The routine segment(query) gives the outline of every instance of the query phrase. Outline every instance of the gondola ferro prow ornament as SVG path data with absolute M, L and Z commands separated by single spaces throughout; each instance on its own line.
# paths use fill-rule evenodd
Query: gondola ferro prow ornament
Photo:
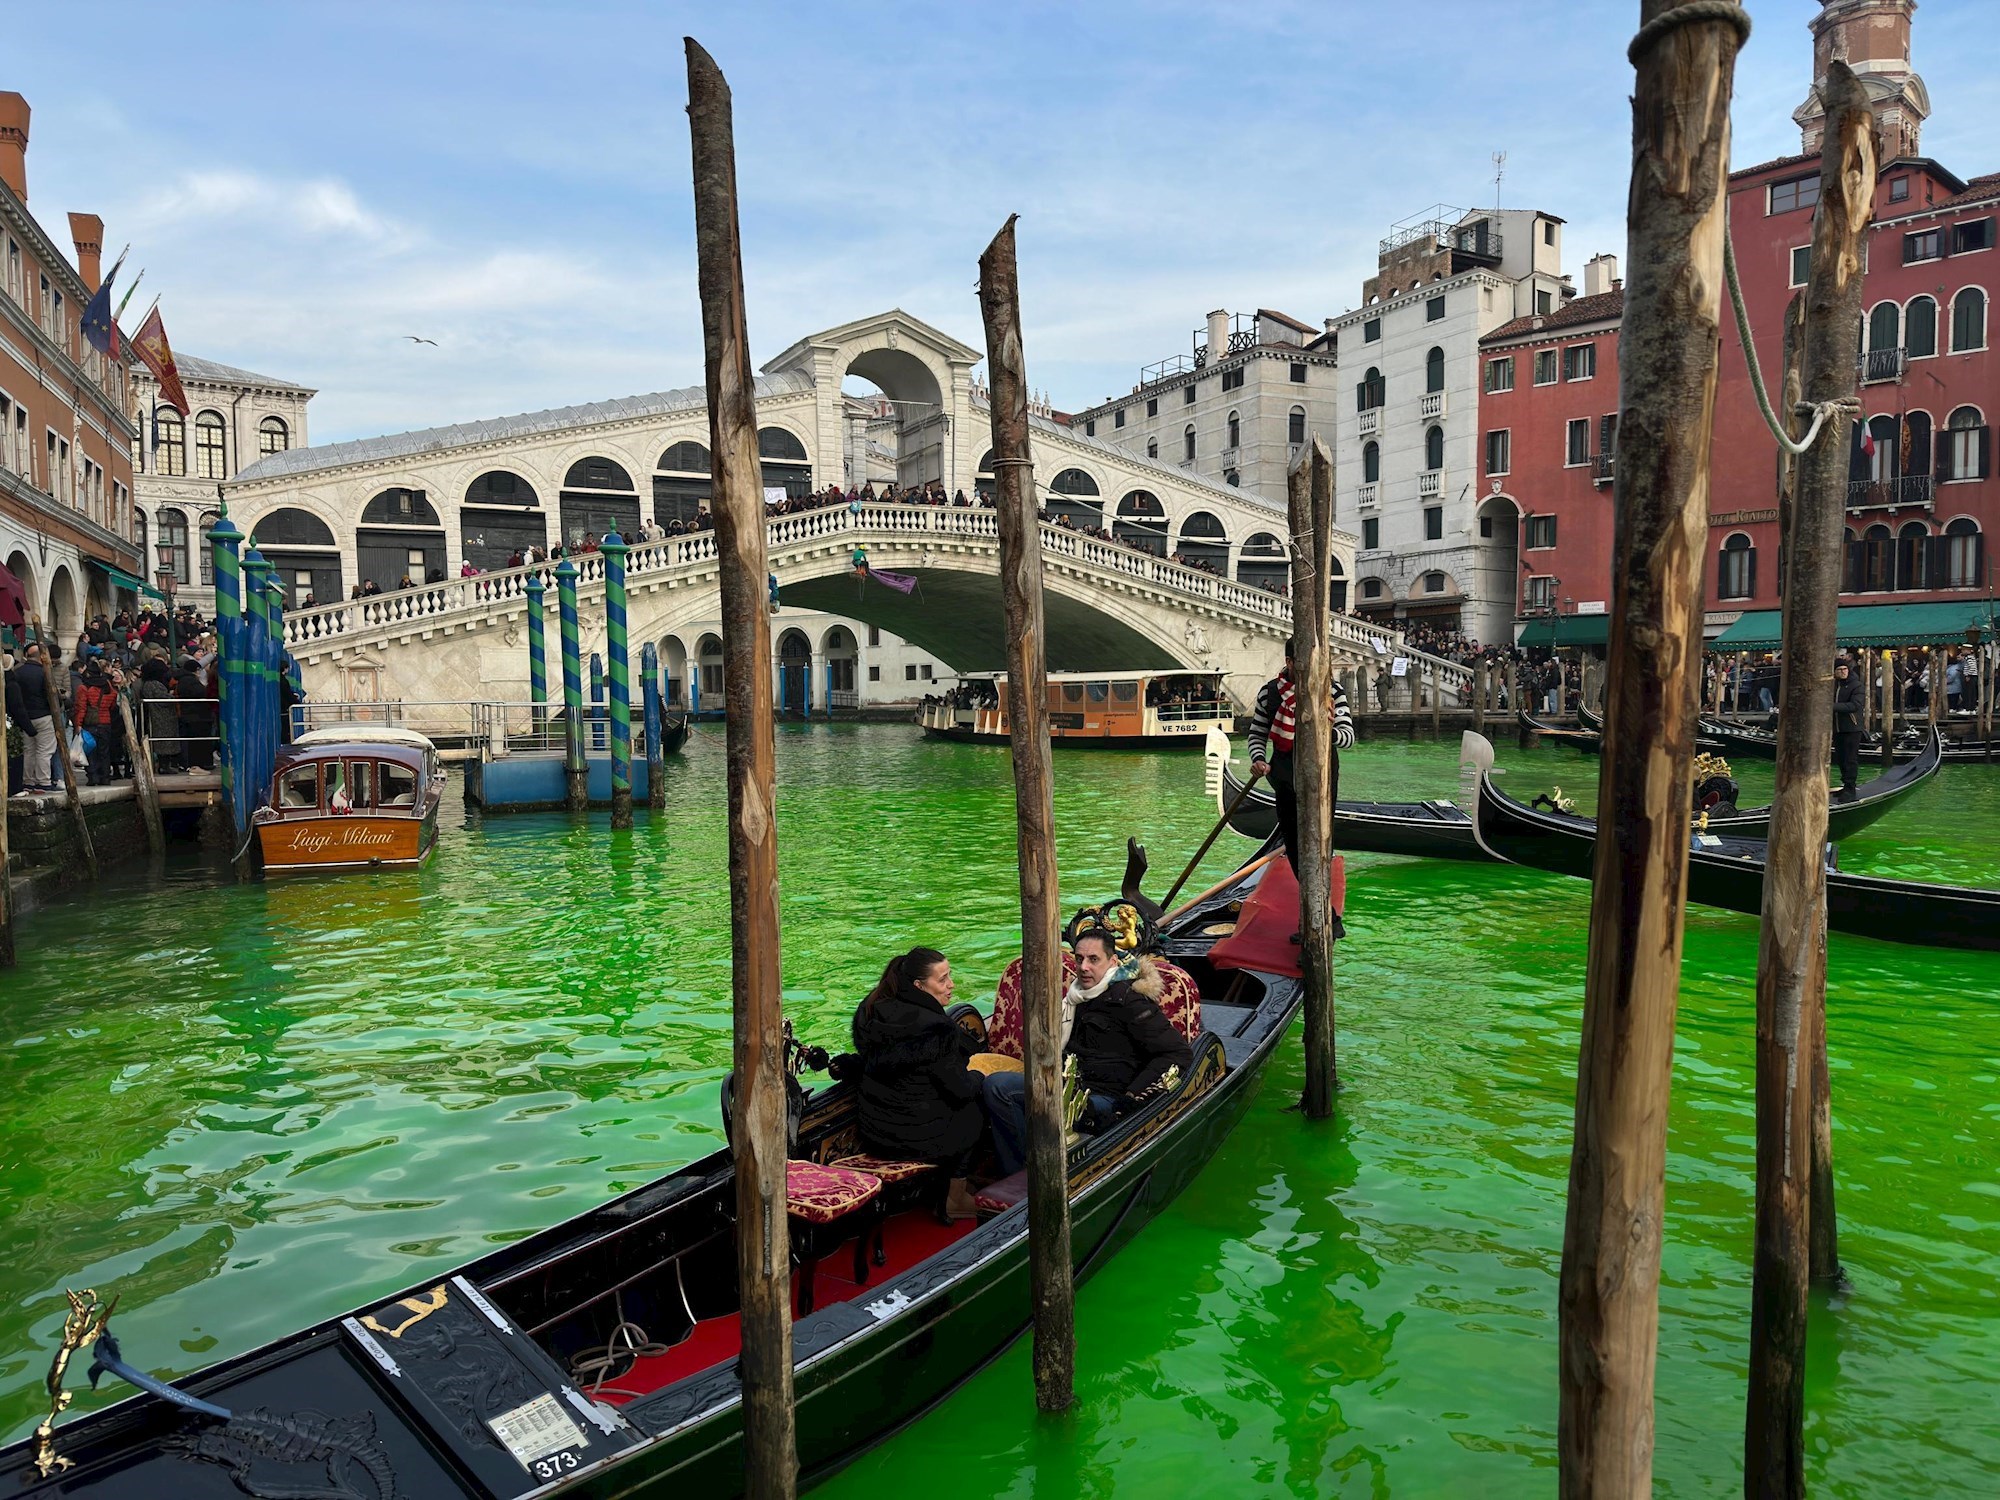
M 65 1388 L 66 1371 L 73 1356 L 96 1341 L 119 1301 L 115 1295 L 107 1305 L 92 1288 L 80 1293 L 64 1289 L 71 1309 L 65 1317 L 59 1345 L 45 1379 L 51 1405 L 47 1414 L 33 1431 L 34 1452 L 30 1470 L 37 1479 L 73 1467 L 72 1461 L 54 1452 L 53 1435 L 56 1421 L 72 1402 L 73 1393 Z

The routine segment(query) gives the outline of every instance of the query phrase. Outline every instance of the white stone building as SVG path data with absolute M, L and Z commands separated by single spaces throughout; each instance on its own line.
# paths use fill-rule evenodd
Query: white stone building
M 1246 488 L 1274 505 L 1284 505 L 1287 473 L 1314 431 L 1331 439 L 1339 409 L 1339 389 L 1331 333 L 1266 308 L 1250 316 L 1215 310 L 1192 336 L 1193 351 L 1146 366 L 1131 391 L 1074 415 L 1085 433 L 1223 485 Z M 1207 539 L 1175 535 L 1167 539 L 1176 550 Z
M 132 378 L 135 436 L 132 455 L 139 541 L 149 584 L 157 584 L 160 571 L 172 572 L 178 601 L 190 603 L 207 618 L 215 612 L 211 556 L 203 538 L 216 512 L 218 486 L 258 459 L 308 444 L 307 405 L 316 391 L 297 384 L 192 356 L 177 355 L 176 364 L 192 410 L 186 418 L 161 400 L 157 382 L 143 364 L 135 363 Z
M 1363 306 L 1328 322 L 1336 341 L 1342 384 L 1354 393 L 1337 421 L 1335 524 L 1361 533 L 1353 608 L 1378 622 L 1437 623 L 1492 643 L 1512 638 L 1515 592 L 1511 538 L 1482 534 L 1479 512 L 1484 498 L 1478 387 L 1480 337 L 1517 317 L 1547 314 L 1575 293 L 1561 271 L 1562 219 L 1534 210 L 1460 211 L 1439 206 L 1402 222 L 1381 242 L 1378 274 L 1363 285 Z

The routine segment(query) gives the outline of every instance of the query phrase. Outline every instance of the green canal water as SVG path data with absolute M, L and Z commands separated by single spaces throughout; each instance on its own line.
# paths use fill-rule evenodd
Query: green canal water
M 234 886 L 189 862 L 158 883 L 127 876 L 25 925 L 20 969 L 0 977 L 0 1431 L 19 1437 L 32 1422 L 66 1284 L 118 1291 L 127 1357 L 180 1374 L 523 1236 L 717 1145 L 716 1086 L 730 1052 L 720 731 L 705 725 L 669 772 L 671 812 L 625 836 L 555 816 L 478 821 L 449 796 L 439 852 L 424 872 Z M 1190 1190 L 1079 1294 L 1078 1407 L 1064 1420 L 1034 1419 L 1025 1344 L 821 1491 L 829 1496 L 1546 1495 L 1553 1489 L 1556 1297 L 1588 901 L 1584 883 L 1510 869 L 1354 856 L 1339 976 L 1340 1117 L 1315 1126 L 1284 1110 L 1301 1085 L 1296 1038 L 1283 1047 L 1249 1116 Z M 1852 1288 L 1815 1311 L 1809 1366 L 1811 1483 L 1816 1496 L 1994 1495 L 2000 1484 L 2000 959 L 1835 936 L 1831 946 L 1830 1021 L 1842 1243 Z M 1017 944 L 1009 771 L 1004 752 L 925 743 L 901 726 L 790 729 L 781 736 L 786 1001 L 805 1036 L 831 1043 L 886 956 L 920 940 L 951 955 L 963 997 L 985 996 Z M 1751 1219 L 1754 921 L 1698 908 L 1690 918 L 1674 1083 L 1658 1378 L 1657 1493 L 1690 1498 L 1738 1489 Z M 1063 888 L 1070 903 L 1115 892 L 1128 830 L 1148 838 L 1160 871 L 1178 867 L 1209 825 L 1197 757 L 1069 753 L 1057 756 Z M 1842 850 L 1850 869 L 2000 884 L 2000 770 L 1950 766 L 1908 806 Z M 1349 796 L 1451 796 L 1454 746 L 1367 744 L 1346 759 Z M 1557 786 L 1592 808 L 1597 766 L 1570 750 L 1502 748 L 1520 795 Z M 1770 769 L 1741 765 L 1747 801 L 1766 800 Z M 1210 869 L 1247 847 L 1227 835 Z

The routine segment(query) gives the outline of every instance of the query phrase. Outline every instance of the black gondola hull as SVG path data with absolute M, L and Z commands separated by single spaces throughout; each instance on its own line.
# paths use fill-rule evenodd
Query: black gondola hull
M 1491 857 L 1478 846 L 1469 816 L 1450 802 L 1410 803 L 1368 803 L 1344 801 L 1337 803 L 1334 846 L 1342 852 L 1366 852 L 1487 862 Z M 1270 838 L 1277 829 L 1276 804 L 1266 784 L 1255 785 L 1239 804 L 1236 799 L 1243 786 L 1228 763 L 1223 763 L 1222 807 L 1236 807 L 1228 819 L 1233 832 L 1261 842 Z

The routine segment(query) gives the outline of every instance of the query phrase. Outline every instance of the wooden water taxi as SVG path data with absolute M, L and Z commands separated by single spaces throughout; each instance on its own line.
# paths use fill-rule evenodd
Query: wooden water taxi
M 351 724 L 311 731 L 280 751 L 267 802 L 253 815 L 263 867 L 267 873 L 418 866 L 435 843 L 442 779 L 438 755 L 430 739 L 411 730 Z
M 1116 748 L 1200 748 L 1210 728 L 1232 729 L 1236 711 L 1221 688 L 1221 673 L 1157 670 L 1111 673 L 1051 673 L 1047 681 L 1051 743 Z M 962 675 L 946 692 L 925 698 L 916 720 L 927 736 L 967 743 L 1008 744 L 1007 679 L 1005 672 Z

